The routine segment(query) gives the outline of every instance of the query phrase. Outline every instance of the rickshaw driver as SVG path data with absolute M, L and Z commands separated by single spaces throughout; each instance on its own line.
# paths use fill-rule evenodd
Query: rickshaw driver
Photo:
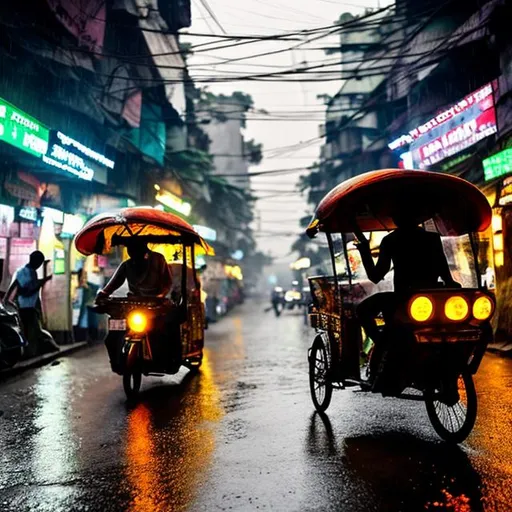
M 170 268 L 162 254 L 149 250 L 146 243 L 138 241 L 134 241 L 126 244 L 130 258 L 120 265 L 105 287 L 97 293 L 96 301 L 107 298 L 124 284 L 125 280 L 128 281 L 129 295 L 140 297 L 167 297 L 172 287 L 172 274 Z M 167 315 L 159 325 L 164 329 L 167 338 L 172 342 L 168 344 L 159 345 L 162 355 L 166 360 L 170 359 L 174 363 L 181 361 L 181 350 L 180 329 L 173 315 Z M 157 328 L 155 334 L 160 337 Z
M 169 267 L 163 255 L 159 253 L 149 250 L 146 243 L 132 242 L 127 245 L 127 250 L 130 258 L 120 265 L 105 287 L 98 292 L 97 299 L 107 298 L 124 284 L 127 279 L 130 292 L 133 295 L 143 297 L 164 297 L 168 295 L 171 289 L 172 283 L 172 275 Z
M 392 218 L 397 228 L 382 239 L 377 265 L 373 260 L 368 241 L 354 221 L 354 233 L 358 240 L 357 247 L 360 253 L 363 265 L 370 280 L 375 284 L 379 283 L 389 271 L 393 262 L 394 270 L 394 291 L 377 293 L 363 300 L 357 307 L 356 313 L 366 334 L 374 342 L 379 354 L 371 359 L 373 363 L 370 373 L 374 378 L 383 349 L 380 339 L 381 335 L 375 319 L 379 313 L 383 314 L 385 320 L 393 314 L 400 296 L 414 290 L 436 288 L 440 286 L 439 277 L 446 287 L 457 288 L 462 287 L 452 277 L 439 233 L 425 231 L 413 216 L 406 214 L 407 209 L 402 203 L 402 209 L 393 213 Z

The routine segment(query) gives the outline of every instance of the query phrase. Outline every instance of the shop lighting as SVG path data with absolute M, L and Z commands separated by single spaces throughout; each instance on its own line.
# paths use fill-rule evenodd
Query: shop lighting
M 189 216 L 191 212 L 191 204 L 182 200 L 181 198 L 175 195 L 170 192 L 161 190 L 155 188 L 157 192 L 155 199 L 172 210 L 176 211 L 181 214 L 185 216 Z
M 78 215 L 69 214 L 65 214 L 63 223 L 62 232 L 69 235 L 74 235 L 82 228 L 85 223 L 85 220 L 82 216 Z
M 48 207 L 43 207 L 42 212 L 42 217 L 44 218 L 48 217 L 52 219 L 54 223 L 61 224 L 65 223 L 64 222 L 64 213 L 60 210 Z
M 310 268 L 311 264 L 310 258 L 305 257 L 299 259 L 290 265 L 291 270 L 299 270 L 306 269 Z
M 206 226 L 201 225 L 197 225 L 193 225 L 194 228 L 200 236 L 206 240 L 211 241 L 216 241 L 217 237 L 217 233 L 215 229 L 210 228 Z

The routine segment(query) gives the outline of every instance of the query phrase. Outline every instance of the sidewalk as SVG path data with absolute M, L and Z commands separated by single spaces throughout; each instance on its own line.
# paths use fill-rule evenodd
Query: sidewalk
M 0 381 L 19 374 L 29 369 L 40 367 L 48 364 L 55 360 L 68 355 L 84 347 L 89 346 L 89 342 L 78 342 L 73 344 L 62 345 L 60 351 L 46 354 L 22 361 L 17 364 L 12 368 L 4 370 L 0 370 Z
M 506 341 L 507 342 L 502 342 L 492 343 L 488 345 L 488 351 L 495 353 L 497 353 L 504 356 L 512 357 L 512 342 Z

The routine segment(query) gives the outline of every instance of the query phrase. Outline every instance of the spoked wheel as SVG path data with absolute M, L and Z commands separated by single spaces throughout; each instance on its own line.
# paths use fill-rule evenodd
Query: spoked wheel
M 315 407 L 318 412 L 325 412 L 330 404 L 332 396 L 333 386 L 329 378 L 330 368 L 330 363 L 328 353 L 322 338 L 316 338 L 312 347 L 309 359 L 309 379 L 311 396 Z
M 428 416 L 435 430 L 440 437 L 446 441 L 455 443 L 459 443 L 465 440 L 473 429 L 476 420 L 477 410 L 477 399 L 476 392 L 472 377 L 468 371 L 465 371 L 450 382 L 439 386 L 440 389 L 430 390 L 425 393 L 425 399 Z
M 130 399 L 136 398 L 138 394 L 141 386 L 142 375 L 140 370 L 126 370 L 123 376 L 123 385 L 125 393 L 127 398 Z

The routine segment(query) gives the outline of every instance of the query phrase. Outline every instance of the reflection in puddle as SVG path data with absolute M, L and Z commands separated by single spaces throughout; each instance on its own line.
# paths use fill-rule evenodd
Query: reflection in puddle
M 67 480 L 73 477 L 73 473 L 76 468 L 75 444 L 70 422 L 69 409 L 71 407 L 70 398 L 69 380 L 64 362 L 59 365 L 40 372 L 35 388 L 39 403 L 34 422 L 36 433 L 33 438 L 33 450 L 31 467 L 33 472 L 33 477 L 36 482 L 55 485 L 61 483 L 65 484 Z M 65 498 L 65 494 L 72 492 L 64 486 L 59 486 L 59 499 Z
M 208 353 L 206 351 L 200 374 L 196 376 L 186 377 L 179 386 L 168 386 L 162 385 L 151 388 L 141 394 L 139 403 L 129 414 L 125 453 L 127 466 L 126 473 L 132 496 L 130 510 L 137 512 L 177 511 L 187 509 L 194 497 L 195 490 L 206 477 L 215 447 L 215 428 L 223 413 L 219 405 L 220 401 L 219 392 L 213 379 Z
M 512 412 L 510 408 L 510 399 L 512 387 L 512 367 L 509 359 L 487 354 L 476 376 L 476 384 L 478 399 L 478 414 L 474 432 L 468 439 L 468 443 L 478 450 L 472 458 L 483 475 L 483 500 L 488 510 L 512 510 L 512 444 L 509 439 L 512 422 Z
M 441 442 L 437 443 L 426 441 L 405 433 L 386 433 L 373 436 L 364 435 L 337 441 L 328 417 L 314 414 L 311 419 L 310 427 L 306 442 L 306 451 L 312 463 L 322 473 L 314 477 L 322 481 L 326 494 L 330 494 L 330 499 L 339 500 L 340 507 L 345 502 L 345 510 L 358 510 L 358 506 L 368 499 L 368 510 L 447 510 L 458 512 L 483 511 L 480 478 L 463 449 Z M 355 492 L 360 503 L 354 502 L 347 508 L 347 502 Z M 325 471 L 326 462 L 335 471 Z

